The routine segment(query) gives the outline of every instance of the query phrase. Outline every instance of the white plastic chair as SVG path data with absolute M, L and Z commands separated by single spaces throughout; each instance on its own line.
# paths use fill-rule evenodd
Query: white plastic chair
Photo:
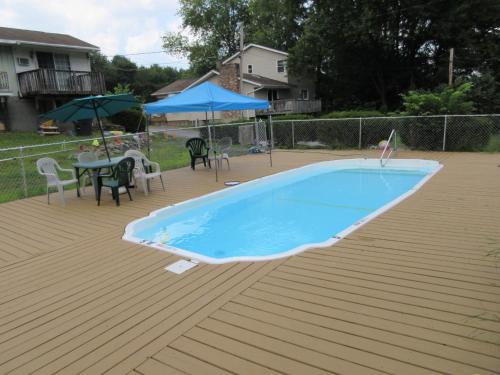
M 137 150 L 129 150 L 125 152 L 125 156 L 134 158 L 135 162 L 134 174 L 133 175 L 135 183 L 141 183 L 144 192 L 147 197 L 148 194 L 148 180 L 159 177 L 162 185 L 163 191 L 165 191 L 165 189 L 160 167 L 159 163 L 151 161 L 141 152 Z M 151 168 L 153 172 L 148 172 L 146 168 L 150 169 Z
M 215 157 L 211 157 L 212 160 L 216 159 L 215 160 L 215 161 L 221 169 L 223 160 L 226 160 L 229 171 L 230 169 L 229 157 L 228 153 L 232 145 L 232 138 L 230 137 L 224 137 L 217 141 L 216 142 L 215 149 L 217 153 Z
M 72 184 L 78 183 L 74 169 L 64 169 L 60 167 L 56 160 L 49 158 L 40 158 L 36 163 L 38 172 L 42 175 L 46 177 L 47 181 L 47 201 L 50 205 L 50 187 L 56 187 L 59 193 L 62 205 L 65 205 L 64 192 L 64 186 Z M 58 171 L 71 173 L 73 178 L 68 180 L 62 180 L 59 178 Z
M 91 151 L 84 151 L 86 152 L 82 152 L 77 156 L 78 162 L 82 163 L 89 162 L 97 161 L 98 157 L 96 153 Z M 91 179 L 90 180 L 93 185 L 93 180 L 90 171 L 86 171 L 86 172 L 82 177 L 82 189 L 85 194 L 85 192 L 86 187 L 87 183 L 87 179 Z

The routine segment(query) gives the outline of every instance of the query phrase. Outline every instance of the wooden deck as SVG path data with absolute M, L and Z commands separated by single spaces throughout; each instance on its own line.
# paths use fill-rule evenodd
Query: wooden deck
M 0 374 L 231 374 L 454 374 L 491 374 L 500 373 L 500 177 L 500 155 L 432 153 L 403 153 L 399 156 L 440 160 L 445 167 L 415 194 L 332 247 L 307 251 L 293 257 L 267 262 L 200 265 L 179 276 L 163 269 L 178 257 L 120 240 L 125 224 L 158 208 L 222 188 L 222 182 L 216 183 L 210 171 L 181 169 L 166 173 L 167 193 L 156 184 L 149 198 L 138 192 L 133 203 L 124 198 L 120 208 L 115 207 L 109 196 L 99 208 L 89 193 L 79 200 L 69 191 L 67 206 L 47 205 L 44 196 L 0 205 Z M 273 169 L 268 166 L 265 154 L 232 159 L 232 172 L 224 171 L 221 181 L 231 179 L 246 180 L 309 163 L 341 157 L 336 153 L 275 152 Z

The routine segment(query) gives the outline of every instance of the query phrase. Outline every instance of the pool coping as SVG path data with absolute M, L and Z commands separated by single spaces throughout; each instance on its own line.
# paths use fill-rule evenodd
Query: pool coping
M 416 192 L 428 181 L 443 168 L 442 164 L 435 160 L 415 159 L 390 159 L 384 167 L 397 166 L 410 170 L 414 170 L 419 165 L 414 165 L 412 169 L 408 164 L 415 162 L 422 165 L 434 165 L 434 169 L 425 176 L 415 186 L 391 201 L 377 209 L 327 240 L 319 243 L 308 243 L 294 248 L 287 251 L 271 255 L 261 256 L 241 256 L 221 258 L 214 258 L 158 242 L 150 241 L 138 238 L 132 235 L 135 225 L 142 221 L 156 216 L 163 211 L 167 210 L 213 196 L 222 195 L 226 192 L 235 189 L 240 189 L 280 175 L 308 168 L 312 166 L 326 164 L 348 164 L 345 166 L 353 166 L 352 162 L 362 163 L 371 162 L 372 164 L 362 166 L 368 167 L 379 163 L 379 159 L 356 158 L 358 159 L 347 159 L 324 161 L 282 171 L 245 182 L 238 185 L 229 187 L 206 194 L 152 211 L 148 216 L 139 218 L 127 224 L 122 239 L 134 243 L 154 248 L 163 251 L 169 252 L 178 256 L 210 264 L 222 264 L 234 262 L 248 262 L 269 261 L 292 256 L 311 248 L 321 248 L 333 246 L 337 242 L 383 213 L 395 206 Z M 406 166 L 401 166 L 402 162 L 406 163 Z

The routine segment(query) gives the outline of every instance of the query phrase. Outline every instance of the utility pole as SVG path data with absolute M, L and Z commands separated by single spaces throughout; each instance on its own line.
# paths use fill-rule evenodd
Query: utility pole
M 451 86 L 453 85 L 453 68 L 454 52 L 454 48 L 450 48 L 449 53 L 449 68 L 448 81 L 448 85 Z
M 240 52 L 240 64 L 239 68 L 240 78 L 240 92 L 243 96 L 244 94 L 243 85 L 243 81 L 244 67 L 243 60 L 244 40 L 244 25 L 243 21 L 242 21 L 238 23 L 239 31 Z

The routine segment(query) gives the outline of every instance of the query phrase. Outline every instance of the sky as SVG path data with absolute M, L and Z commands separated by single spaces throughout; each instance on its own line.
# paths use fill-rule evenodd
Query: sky
M 181 20 L 177 13 L 179 5 L 177 0 L 43 0 L 0 0 L 0 26 L 69 34 L 99 47 L 104 55 L 111 56 L 118 54 L 136 54 L 146 52 L 160 52 L 162 53 L 131 55 L 126 56 L 139 65 L 148 66 L 155 63 L 165 66 L 184 68 L 188 67 L 187 59 L 181 57 L 168 55 L 162 52 L 161 36 L 168 32 L 181 30 Z

